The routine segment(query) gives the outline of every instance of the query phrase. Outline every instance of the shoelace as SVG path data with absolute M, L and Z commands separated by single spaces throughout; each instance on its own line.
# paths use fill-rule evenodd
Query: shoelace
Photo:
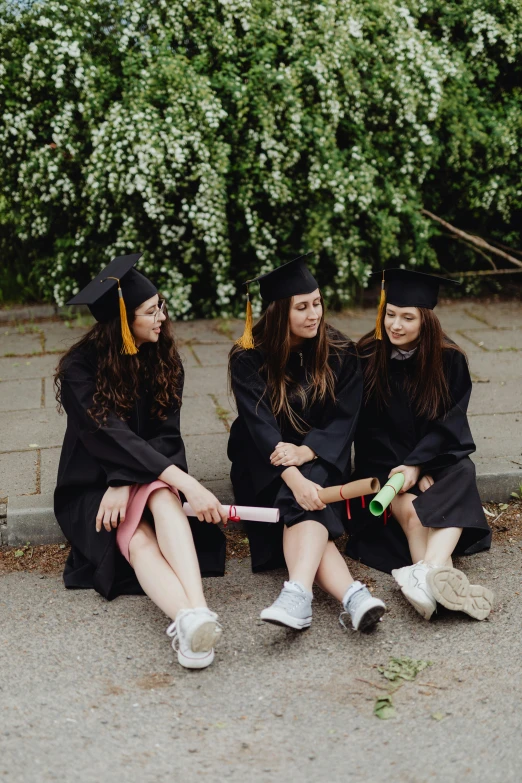
M 286 610 L 288 609 L 297 608 L 306 600 L 307 596 L 303 594 L 295 592 L 286 588 L 284 588 L 274 603 L 275 606 L 281 607 Z

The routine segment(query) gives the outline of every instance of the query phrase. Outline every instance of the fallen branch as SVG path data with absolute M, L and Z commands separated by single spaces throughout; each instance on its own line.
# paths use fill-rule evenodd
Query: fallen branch
M 465 272 L 459 272 L 449 273 L 445 276 L 450 277 L 471 277 L 492 275 L 505 274 L 513 274 L 522 273 L 522 268 L 520 269 L 508 269 L 486 270 L 469 271 Z
M 500 249 L 490 244 L 481 238 L 467 233 L 453 226 L 441 218 L 425 209 L 420 209 L 422 214 L 437 222 L 443 226 L 454 235 L 475 246 L 501 257 L 518 267 L 522 268 L 522 261 Z

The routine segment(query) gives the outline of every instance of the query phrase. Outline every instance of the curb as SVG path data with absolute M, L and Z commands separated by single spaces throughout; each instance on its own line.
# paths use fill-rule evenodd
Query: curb
M 65 539 L 54 515 L 53 504 L 53 495 L 51 493 L 37 496 L 15 496 L 8 500 L 5 518 L 0 518 L 0 545 L 19 546 L 28 543 L 35 545 L 63 543 Z M 519 470 L 500 473 L 486 473 L 477 475 L 477 484 L 482 502 L 504 502 L 510 499 L 510 493 L 520 486 L 522 474 Z M 214 485 L 218 482 L 213 482 L 212 490 L 222 497 L 225 505 L 233 503 L 230 483 L 224 480 L 222 488 Z M 236 526 L 241 530 L 241 524 Z

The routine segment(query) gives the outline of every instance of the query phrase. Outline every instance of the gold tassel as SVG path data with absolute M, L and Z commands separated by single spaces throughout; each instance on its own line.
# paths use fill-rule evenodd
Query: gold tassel
M 252 329 L 253 325 L 253 317 L 249 291 L 247 293 L 246 317 L 243 335 L 237 340 L 235 344 L 246 350 L 250 350 L 255 348 Z
M 386 305 L 385 283 L 384 276 L 384 269 L 382 275 L 381 288 L 380 299 L 376 321 L 375 334 L 375 338 L 382 341 L 382 329 L 381 325 L 382 323 L 383 315 Z
M 123 354 L 134 355 L 138 353 L 136 345 L 128 323 L 126 307 L 124 302 L 122 290 L 120 285 L 120 281 L 118 278 L 110 276 L 104 279 L 112 279 L 117 281 L 118 285 L 119 306 L 120 314 L 122 341 L 122 347 L 120 352 Z

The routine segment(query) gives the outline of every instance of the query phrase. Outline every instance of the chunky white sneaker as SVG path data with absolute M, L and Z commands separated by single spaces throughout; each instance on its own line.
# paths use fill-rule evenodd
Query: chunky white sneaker
M 177 653 L 179 663 L 186 668 L 198 669 L 208 667 L 214 659 L 214 646 L 221 634 L 221 627 L 217 621 L 217 615 L 205 607 L 181 610 L 177 614 L 174 622 L 170 624 L 166 631 L 167 635 L 172 638 L 172 647 Z
M 284 586 L 280 594 L 276 600 L 272 605 L 261 612 L 260 617 L 264 621 L 279 625 L 287 626 L 296 630 L 301 630 L 310 626 L 312 618 L 312 605 L 313 595 L 307 591 L 300 583 L 292 581 L 285 581 Z
M 434 567 L 428 572 L 427 582 L 436 600 L 450 610 L 465 612 L 474 619 L 483 620 L 489 615 L 492 607 L 494 596 L 492 591 L 479 585 L 472 585 L 465 574 L 456 568 L 444 567 Z
M 350 616 L 353 630 L 369 631 L 372 628 L 380 621 L 386 610 L 385 605 L 382 600 L 373 597 L 366 586 L 359 581 L 355 581 L 348 589 L 343 599 L 343 605 L 344 609 L 339 618 L 340 623 L 345 629 L 344 615 Z
M 429 620 L 436 609 L 436 601 L 432 591 L 427 581 L 427 575 L 432 568 L 421 560 L 414 565 L 392 570 L 392 575 L 406 598 L 424 619 Z

